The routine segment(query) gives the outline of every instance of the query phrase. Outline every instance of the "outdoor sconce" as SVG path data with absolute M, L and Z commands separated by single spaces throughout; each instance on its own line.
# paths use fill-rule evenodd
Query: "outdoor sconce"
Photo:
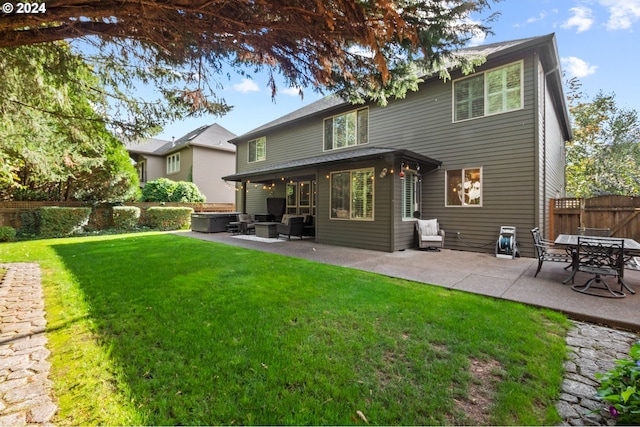
M 380 178 L 384 178 L 387 175 L 388 171 L 386 167 L 382 169 L 379 175 Z

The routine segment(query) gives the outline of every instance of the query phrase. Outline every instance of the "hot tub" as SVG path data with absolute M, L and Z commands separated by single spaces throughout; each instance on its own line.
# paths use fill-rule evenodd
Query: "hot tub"
M 227 226 L 230 222 L 237 221 L 238 212 L 227 212 L 223 213 L 219 212 L 200 212 L 191 214 L 191 229 L 192 231 L 209 233 L 227 231 Z

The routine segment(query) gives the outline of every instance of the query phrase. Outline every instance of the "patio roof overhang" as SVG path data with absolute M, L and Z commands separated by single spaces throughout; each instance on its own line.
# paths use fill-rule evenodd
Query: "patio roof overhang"
M 365 160 L 386 159 L 393 162 L 403 162 L 410 165 L 420 165 L 420 170 L 424 172 L 439 168 L 442 162 L 405 149 L 401 149 L 378 147 L 367 147 L 350 150 L 334 152 L 318 156 L 285 162 L 223 177 L 222 179 L 226 181 L 244 182 L 249 180 L 253 182 L 266 182 L 278 179 L 285 175 L 305 176 L 314 174 L 313 168 L 325 165 L 346 163 Z

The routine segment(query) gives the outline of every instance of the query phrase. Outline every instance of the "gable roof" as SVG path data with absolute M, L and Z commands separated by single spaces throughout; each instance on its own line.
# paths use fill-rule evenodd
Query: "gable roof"
M 188 133 L 175 141 L 168 141 L 159 139 L 151 138 L 140 144 L 132 144 L 127 146 L 128 152 L 160 156 L 166 155 L 184 148 L 188 146 L 198 146 L 223 151 L 236 152 L 236 146 L 228 142 L 237 136 L 220 125 L 215 124 L 202 126 Z
M 547 35 L 493 43 L 461 49 L 456 53 L 471 57 L 483 57 L 487 60 L 493 59 L 536 48 L 540 48 L 540 57 L 550 82 L 550 89 L 553 93 L 553 102 L 559 113 L 565 139 L 571 140 L 571 128 L 565 103 L 565 98 L 562 86 L 562 79 L 555 35 L 552 33 Z M 329 115 L 333 111 L 352 104 L 332 94 L 299 109 L 256 128 L 229 141 L 233 144 L 245 140 L 263 136 L 265 132 L 289 125 L 300 120 L 318 115 Z M 422 76 L 423 79 L 436 78 L 437 72 Z M 448 69 L 452 71 L 459 67 L 452 64 Z

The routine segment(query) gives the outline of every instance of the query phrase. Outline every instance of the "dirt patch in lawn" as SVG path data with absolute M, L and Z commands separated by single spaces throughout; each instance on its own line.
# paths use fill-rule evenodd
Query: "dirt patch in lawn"
M 452 423 L 468 425 L 490 425 L 490 411 L 493 404 L 493 397 L 496 391 L 496 385 L 501 379 L 502 365 L 497 361 L 492 359 L 488 360 L 470 359 L 470 363 L 469 372 L 471 376 L 469 383 L 467 396 L 455 399 L 457 413 L 463 414 L 463 420 L 456 419 L 451 421 Z

